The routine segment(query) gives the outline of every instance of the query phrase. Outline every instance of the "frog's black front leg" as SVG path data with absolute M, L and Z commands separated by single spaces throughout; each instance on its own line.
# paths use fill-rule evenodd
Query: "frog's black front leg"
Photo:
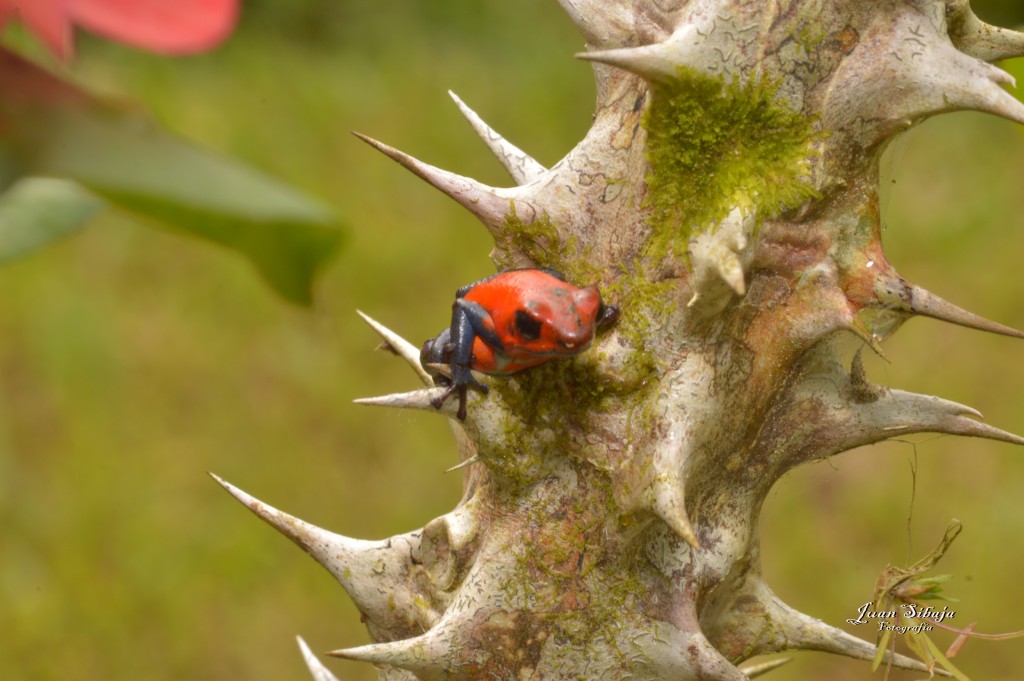
M 453 305 L 452 322 L 446 342 L 451 373 L 451 381 L 444 393 L 430 402 L 438 410 L 451 395 L 458 393 L 459 403 L 457 418 L 465 421 L 467 392 L 471 387 L 487 395 L 488 387 L 476 381 L 472 374 L 473 357 L 472 352 L 475 339 L 479 336 L 487 345 L 503 350 L 503 345 L 492 328 L 488 326 L 490 315 L 478 304 L 458 297 Z

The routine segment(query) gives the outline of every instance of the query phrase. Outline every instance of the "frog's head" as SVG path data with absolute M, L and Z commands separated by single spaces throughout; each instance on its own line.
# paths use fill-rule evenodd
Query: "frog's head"
M 603 305 L 597 285 L 579 288 L 558 281 L 558 285 L 551 285 L 529 292 L 514 311 L 510 332 L 515 339 L 513 345 L 515 352 L 535 356 L 564 356 L 576 354 L 586 349 L 594 339 L 598 323 L 608 308 Z

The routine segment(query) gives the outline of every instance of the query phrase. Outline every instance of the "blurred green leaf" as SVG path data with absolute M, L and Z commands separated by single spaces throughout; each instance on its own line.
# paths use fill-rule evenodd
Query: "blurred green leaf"
M 934 663 L 935 659 L 925 641 L 927 636 L 910 628 L 904 637 L 904 641 L 910 651 L 930 669 Z M 916 624 L 909 622 L 901 622 L 902 624 L 912 628 Z
M 889 646 L 890 640 L 892 636 L 892 629 L 885 629 L 881 635 L 876 645 L 876 649 L 871 668 L 873 672 L 879 668 Z
M 956 679 L 959 681 L 972 681 L 943 654 L 929 637 L 921 635 L 920 642 L 926 647 L 928 652 L 932 658 Z
M 245 254 L 278 292 L 294 302 L 309 303 L 313 275 L 335 252 L 341 240 L 340 222 L 327 207 L 253 170 L 200 149 L 160 129 L 138 109 L 113 105 L 92 97 L 9 52 L 0 50 L 0 82 L 5 83 L 0 106 L 0 123 L 8 153 L 20 173 L 71 179 L 120 207 L 169 228 L 216 242 Z
M 954 577 L 950 574 L 943 574 L 930 577 L 926 577 L 914 580 L 910 584 L 910 589 L 906 591 L 913 600 L 942 600 L 952 602 L 958 602 L 958 599 L 943 594 L 943 584 Z
M 15 183 L 0 196 L 0 264 L 29 253 L 80 228 L 102 207 L 103 203 L 71 181 L 46 178 L 23 178 Z

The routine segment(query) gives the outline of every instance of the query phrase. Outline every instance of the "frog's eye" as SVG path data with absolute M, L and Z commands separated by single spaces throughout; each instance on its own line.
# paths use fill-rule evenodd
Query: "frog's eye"
M 518 334 L 525 340 L 529 341 L 538 339 L 540 336 L 542 323 L 523 310 L 517 310 L 515 314 L 515 327 Z

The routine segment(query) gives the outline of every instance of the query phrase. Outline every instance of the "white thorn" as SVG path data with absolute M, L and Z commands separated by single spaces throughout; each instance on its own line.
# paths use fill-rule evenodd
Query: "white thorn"
M 719 274 L 722 278 L 733 290 L 738 295 L 743 296 L 746 292 L 743 266 L 735 252 L 724 252 L 722 257 L 715 261 L 715 266 Z
M 1015 90 L 1017 86 L 1015 77 L 1008 72 L 1000 68 L 991 65 L 992 73 L 992 80 L 1002 85 L 1005 85 Z
M 875 646 L 826 623 L 792 608 L 775 595 L 760 576 L 748 572 L 743 580 L 727 597 L 726 602 L 722 602 L 712 624 L 711 639 L 732 650 L 745 650 L 744 657 L 797 650 L 817 650 L 867 660 L 873 659 L 876 652 Z M 922 662 L 897 654 L 891 661 L 895 667 L 922 671 L 926 668 Z M 767 664 L 774 668 L 783 662 L 774 661 Z M 891 658 L 886 652 L 886 661 Z
M 878 302 L 885 306 L 910 315 L 925 316 L 974 329 L 1024 339 L 1024 332 L 1012 328 L 995 322 L 963 309 L 916 285 L 910 284 L 898 276 L 881 278 L 874 289 Z
M 864 660 L 873 660 L 877 650 L 876 646 L 822 621 L 796 610 L 783 602 L 761 582 L 755 596 L 763 608 L 771 629 L 776 632 L 780 645 L 762 646 L 757 649 L 759 653 L 774 652 L 785 650 L 818 650 Z M 887 650 L 884 660 L 897 668 L 928 672 L 926 665 L 920 661 L 900 654 L 892 655 Z
M 1020 123 L 1024 123 L 1024 105 L 1001 86 L 1012 82 L 1012 77 L 1001 69 L 959 51 L 947 44 L 937 57 L 943 64 L 946 74 L 944 82 L 948 84 L 942 95 L 944 106 L 936 112 L 954 110 L 971 109 L 993 114 Z
M 420 350 L 400 336 L 361 311 L 357 310 L 357 314 L 382 337 L 389 346 L 412 367 L 425 385 L 433 386 L 433 379 L 420 363 Z
M 765 432 L 779 432 L 787 430 L 781 424 L 796 425 L 791 436 L 777 441 L 770 438 L 756 445 L 769 448 L 770 455 L 790 467 L 807 460 L 826 457 L 861 446 L 913 433 L 927 432 L 980 437 L 1024 446 L 1024 438 L 980 422 L 981 414 L 972 408 L 937 397 L 868 385 L 864 378 L 854 379 L 834 358 L 834 348 L 828 343 L 809 357 L 802 376 L 795 381 L 791 390 L 778 404 L 778 411 L 770 417 L 772 424 Z
M 977 437 L 1019 445 L 1024 445 L 1024 437 L 1009 432 L 979 421 L 961 416 L 956 418 L 955 422 L 950 424 L 950 429 L 944 432 L 956 435 Z
M 212 473 L 209 474 L 229 493 L 261 519 L 282 533 L 302 548 L 338 578 L 347 591 L 346 574 L 349 561 L 360 554 L 373 548 L 376 543 L 357 540 L 334 533 L 297 518 L 259 500 Z
M 984 89 L 981 101 L 977 108 L 981 111 L 990 113 L 1015 122 L 1024 124 L 1024 104 L 1000 85 L 1005 84 L 1016 88 L 1016 83 L 1012 76 L 993 66 L 989 66 L 992 70 L 992 78 Z
M 761 676 L 782 666 L 790 662 L 792 658 L 781 658 L 768 661 L 762 663 L 748 666 L 740 669 L 749 679 L 752 679 Z
M 255 498 L 211 473 L 212 477 L 233 496 L 260 518 L 297 544 L 335 577 L 364 615 L 377 626 L 385 626 L 396 619 L 396 612 L 405 616 L 414 612 L 421 626 L 432 626 L 439 615 L 416 605 L 423 597 L 410 589 L 406 581 L 411 552 L 419 540 L 419 532 L 414 532 L 395 536 L 383 541 L 368 541 L 354 539 L 328 531 L 283 512 Z
M 970 8 L 968 0 L 957 0 L 954 11 L 949 20 L 949 30 L 950 38 L 956 48 L 969 55 L 990 62 L 1016 57 L 1024 56 L 1024 33 L 990 25 L 980 20 Z
M 685 507 L 685 498 L 681 481 L 675 481 L 675 475 L 666 480 L 659 476 L 652 484 L 652 505 L 651 509 L 657 517 L 664 521 L 676 534 L 683 539 L 695 549 L 699 549 L 700 545 L 689 519 Z
M 680 67 L 700 68 L 699 50 L 706 48 L 701 32 L 702 25 L 687 23 L 682 25 L 664 41 L 659 43 L 635 47 L 590 51 L 574 55 L 580 59 L 608 64 L 638 74 L 649 81 L 664 82 L 677 78 Z
M 296 636 L 297 641 L 303 658 L 313 677 L 314 681 L 338 681 L 337 677 L 314 655 L 304 640 L 301 636 Z
M 443 395 L 446 389 L 442 387 L 434 387 L 408 392 L 391 394 L 372 398 L 362 398 L 354 400 L 356 404 L 428 411 L 442 414 L 454 418 L 458 407 L 458 401 L 457 396 L 451 395 L 439 409 L 433 406 L 432 400 L 439 398 Z
M 482 118 L 462 101 L 455 93 L 449 90 L 449 94 L 469 123 L 495 156 L 519 185 L 525 184 L 540 177 L 547 172 L 547 169 L 519 148 L 506 140 L 492 128 L 484 122 Z
M 433 629 L 422 635 L 408 639 L 372 644 L 352 648 L 330 651 L 328 655 L 341 658 L 367 662 L 377 665 L 386 665 L 414 672 L 419 678 L 448 678 L 443 675 L 446 660 L 450 653 L 449 647 L 442 639 L 437 630 Z
M 672 508 L 663 508 L 659 505 L 655 505 L 653 509 L 656 515 L 668 525 L 676 535 L 683 539 L 695 549 L 700 549 L 700 544 L 686 515 L 685 511 L 679 512 Z
M 503 189 L 490 187 L 472 179 L 435 167 L 374 139 L 359 133 L 352 133 L 357 137 L 380 151 L 452 198 L 480 219 L 492 233 L 498 233 L 505 227 L 505 218 L 518 194 L 515 189 Z
M 889 361 L 882 347 L 879 339 L 867 326 L 864 322 L 854 317 L 848 329 L 872 349 L 878 357 L 888 362 Z
M 930 432 L 986 438 L 1018 444 L 1024 444 L 1024 439 L 978 421 L 982 416 L 977 410 L 955 402 L 928 395 L 889 389 L 876 401 L 856 405 L 853 410 L 855 422 L 849 425 L 851 436 L 859 436 L 838 451 L 844 451 L 855 446 L 877 442 L 899 434 Z
M 745 215 L 742 209 L 735 208 L 716 226 L 704 230 L 690 241 L 688 248 L 693 275 L 693 297 L 689 303 L 690 308 L 700 300 L 707 315 L 722 308 L 734 295 L 745 295 L 745 270 L 752 257 L 749 238 L 755 226 L 755 214 Z
M 637 47 L 599 50 L 577 53 L 575 57 L 582 60 L 603 63 L 634 73 L 650 81 L 664 82 L 675 76 L 678 64 L 673 63 L 662 43 Z
M 911 285 L 908 289 L 910 299 L 908 306 L 912 313 L 950 322 L 970 328 L 1018 338 L 1024 338 L 1024 334 L 1020 331 L 987 319 L 958 307 L 920 287 Z
M 445 473 L 450 473 L 462 469 L 471 465 L 479 461 L 479 455 L 475 455 L 462 462 L 445 470 Z

